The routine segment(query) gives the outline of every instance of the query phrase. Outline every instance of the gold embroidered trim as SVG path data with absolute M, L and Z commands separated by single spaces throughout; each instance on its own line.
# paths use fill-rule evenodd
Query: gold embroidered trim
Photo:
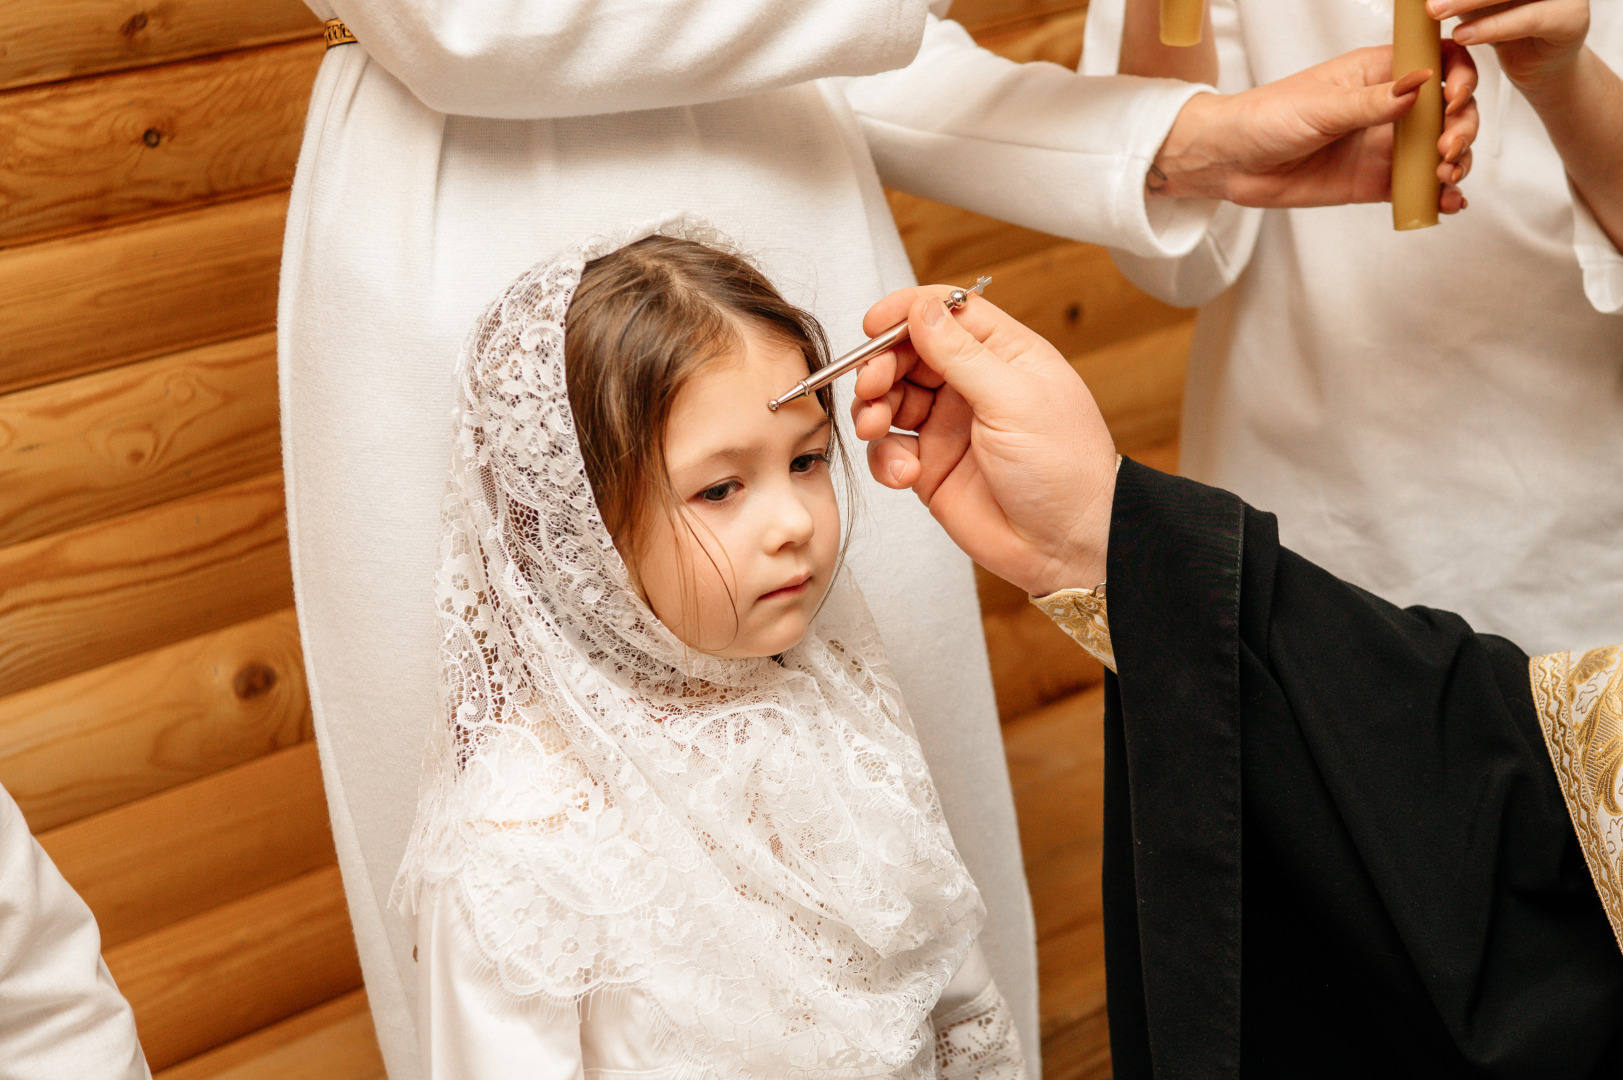
M 357 39 L 342 21 L 338 19 L 326 20 L 324 33 L 326 49 L 330 49 L 336 46 L 357 43 Z
M 1095 589 L 1064 589 L 1039 598 L 1032 598 L 1032 602 L 1089 653 L 1115 673 L 1116 668 L 1108 621 L 1106 601 L 1103 586 Z
M 1566 652 L 1532 658 L 1529 666 L 1534 702 L 1549 753 L 1589 869 L 1618 942 L 1623 949 L 1623 645 L 1587 651 L 1574 661 Z

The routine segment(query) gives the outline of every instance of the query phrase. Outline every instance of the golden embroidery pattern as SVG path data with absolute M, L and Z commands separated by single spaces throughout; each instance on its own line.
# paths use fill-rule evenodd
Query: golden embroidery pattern
M 325 47 L 329 49 L 341 45 L 357 43 L 357 39 L 342 21 L 337 18 L 326 21 L 324 28 Z
M 1534 699 L 1545 741 L 1590 871 L 1619 944 L 1623 949 L 1623 645 L 1585 652 L 1575 660 L 1566 652 L 1532 658 L 1529 667 Z
M 1104 589 L 1100 587 L 1095 589 L 1063 589 L 1040 598 L 1034 597 L 1032 601 L 1037 607 L 1089 653 L 1115 673 L 1116 667 L 1110 634 Z

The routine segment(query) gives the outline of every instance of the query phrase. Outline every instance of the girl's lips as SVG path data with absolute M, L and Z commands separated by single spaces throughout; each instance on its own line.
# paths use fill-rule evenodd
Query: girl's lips
M 807 587 L 811 579 L 811 574 L 808 573 L 787 585 L 762 595 L 759 599 L 765 601 L 796 596 L 802 593 Z

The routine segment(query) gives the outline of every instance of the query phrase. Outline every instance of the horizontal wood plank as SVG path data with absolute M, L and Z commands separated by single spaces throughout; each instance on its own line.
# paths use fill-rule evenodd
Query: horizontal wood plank
M 1086 20 L 1086 8 L 1074 11 L 1062 12 L 1034 22 L 1005 27 L 994 26 L 975 35 L 978 43 L 992 52 L 1020 63 L 1039 61 L 1055 63 L 1075 71 L 1080 64 Z
M 1094 923 L 1039 945 L 1039 992 L 1043 1005 L 1041 1024 L 1044 1080 L 1110 1080 L 1112 1074 L 1108 1021 L 1106 1009 L 1102 927 Z
M 104 949 L 335 862 L 315 743 L 308 742 L 42 834 L 37 838 L 62 873 L 90 907 L 100 927 Z
M 0 699 L 0 782 L 15 798 L 36 834 L 160 792 L 311 739 L 312 725 L 296 619 L 288 609 Z
M 385 1080 L 386 1076 L 364 990 L 355 991 L 157 1073 L 156 1080 L 333 1080 Z
M 103 955 L 118 985 L 131 1004 L 148 1062 L 156 1072 L 361 987 L 361 976 L 338 870 L 333 867 L 313 872 L 108 949 Z
M 1075 924 L 1100 918 L 1098 864 L 1102 849 L 1103 687 L 1097 686 L 1043 708 L 1004 727 L 1003 733 L 1040 941 Z
M 1104 1018 L 1105 996 L 1100 868 L 1102 849 L 1103 770 L 1103 688 L 1095 686 L 1004 726 L 1004 739 L 1021 832 L 1022 847 L 1037 925 L 1044 1077 L 1101 1078 L 1109 1076 L 1108 1029 Z
M 1181 412 L 1184 378 L 1194 325 L 1192 317 L 1181 322 L 1071 359 L 1072 366 L 1082 375 L 1106 419 L 1119 451 L 1126 454 L 1167 442 L 1177 435 Z
M 1020 593 L 1023 606 L 1006 612 L 983 610 L 982 621 L 999 715 L 1004 722 L 1012 721 L 1046 705 L 1099 683 L 1103 677 L 1103 666 L 1081 649 L 1040 610 L 1026 601 L 1023 591 L 994 579 L 998 584 Z M 978 575 L 991 576 L 977 567 Z
M 0 247 L 201 202 L 288 186 L 296 163 L 309 94 L 324 47 L 321 40 L 311 39 L 151 68 L 70 81 L 0 95 L 0 207 Z
M 214 205 L 0 251 L 0 393 L 213 342 L 271 330 L 274 325 L 281 242 L 287 207 L 285 191 Z
M 263 334 L 129 365 L 0 396 L 0 545 L 11 544 L 97 521 L 272 471 L 279 466 L 275 335 Z
M 1010 24 L 1046 20 L 1062 14 L 1087 11 L 1087 0 L 953 0 L 947 15 L 975 33 Z
M 1002 309 L 1048 340 L 1069 358 L 1192 319 L 1192 310 L 1172 307 L 1144 293 L 1125 278 L 1115 266 L 1105 248 L 1095 245 L 1070 242 L 976 271 L 994 278 L 985 295 Z
M 916 277 L 921 283 L 970 284 L 972 271 L 1053 248 L 1067 242 L 1059 238 L 903 192 L 887 190 L 887 198 Z
M 0 47 L 0 89 L 182 59 L 230 50 L 320 35 L 320 22 L 300 0 L 9 0 L 2 3 L 5 41 Z
M 100 523 L 0 549 L 0 694 L 9 694 L 287 607 L 292 597 L 281 479 L 279 472 Z

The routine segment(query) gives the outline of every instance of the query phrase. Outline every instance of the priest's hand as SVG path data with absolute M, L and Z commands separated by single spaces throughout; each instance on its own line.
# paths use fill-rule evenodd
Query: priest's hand
M 957 545 L 985 568 L 1037 596 L 1068 587 L 1091 587 L 1103 581 L 1115 478 L 1115 446 L 1087 386 L 1052 345 L 980 296 L 972 296 L 959 313 L 949 313 L 943 302 L 947 286 L 901 289 L 877 303 L 866 315 L 864 329 L 873 334 L 906 317 L 912 340 L 869 362 L 858 376 L 852 410 L 858 436 L 869 442 L 868 463 L 873 476 L 886 487 L 913 489 Z
M 1393 82 L 1390 46 L 1359 49 L 1296 74 L 1235 95 L 1201 94 L 1189 99 L 1156 157 L 1149 184 L 1152 195 L 1222 198 L 1242 205 L 1268 207 L 1329 205 L 1383 201 L 1389 198 L 1392 123 L 1410 110 L 1427 75 L 1417 72 Z M 1443 43 L 1446 116 L 1439 147 L 1444 159 L 1438 171 L 1444 186 L 1440 210 L 1449 214 L 1464 208 L 1465 200 L 1455 186 L 1468 172 L 1479 121 L 1474 96 L 1478 73 L 1466 49 L 1452 42 Z

